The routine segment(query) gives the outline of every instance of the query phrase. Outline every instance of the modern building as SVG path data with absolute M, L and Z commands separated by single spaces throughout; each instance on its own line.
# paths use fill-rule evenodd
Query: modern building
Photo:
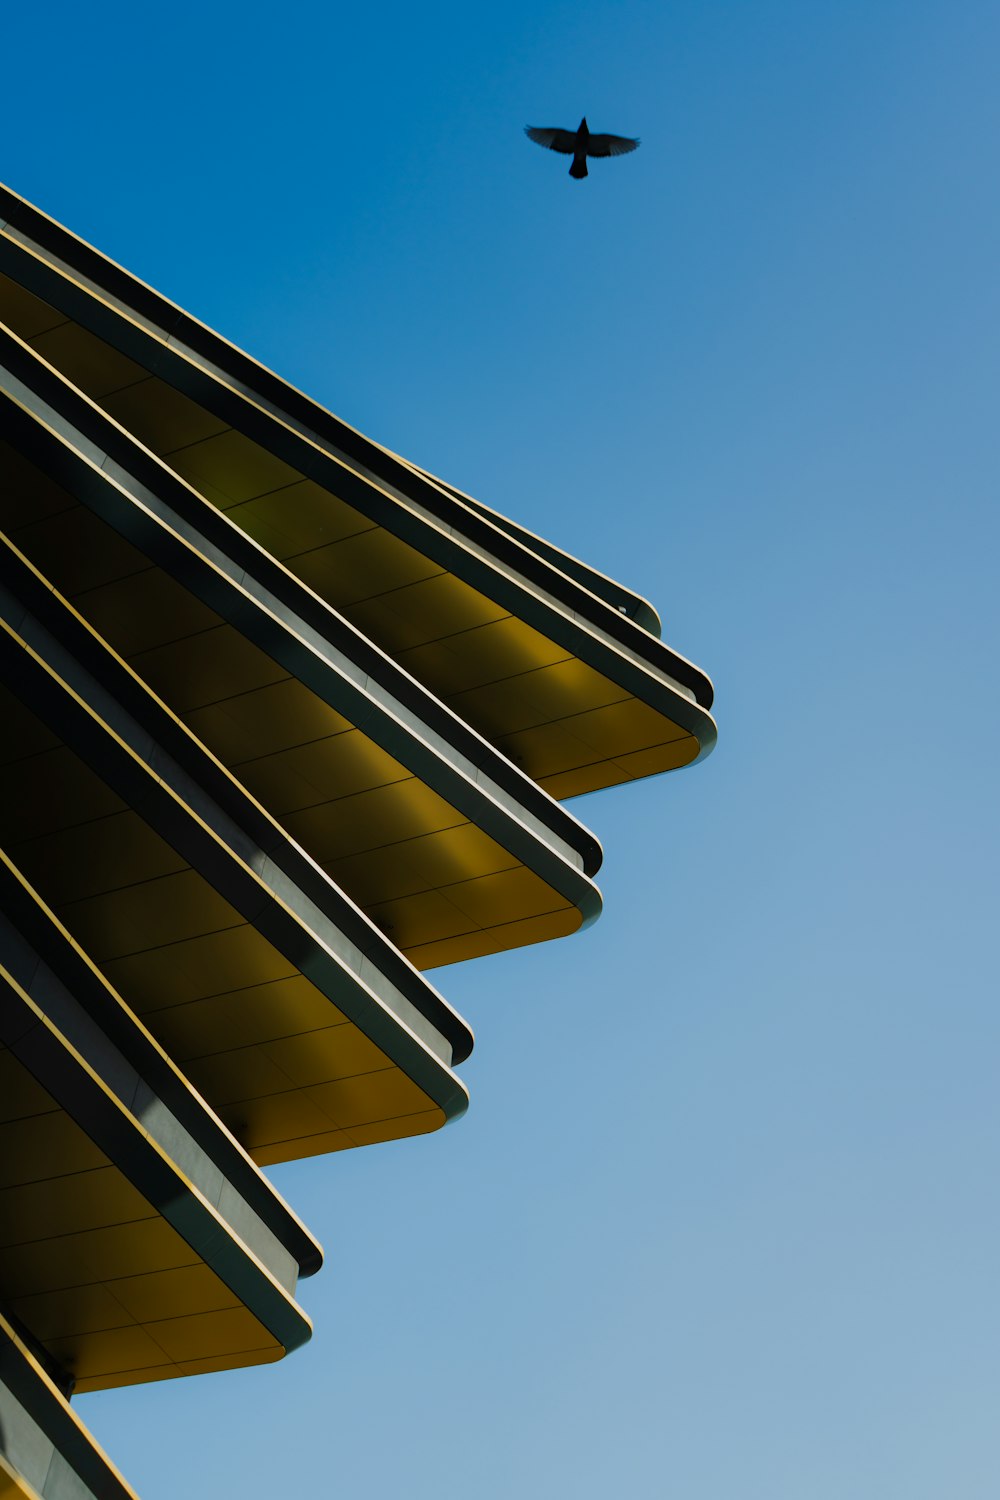
M 429 1132 L 464 1112 L 468 1097 L 455 1071 L 472 1049 L 471 1032 L 424 974 L 453 962 L 570 934 L 598 916 L 600 845 L 563 805 L 573 795 L 689 765 L 713 748 L 712 687 L 702 672 L 660 642 L 658 617 L 643 599 L 351 429 L 15 195 L 0 188 L 0 1156 L 0 1492 L 65 1500 L 132 1495 L 69 1408 L 70 1393 L 275 1360 L 307 1339 L 311 1327 L 295 1300 L 297 1279 L 320 1268 L 321 1249 L 260 1171 L 267 1164 Z

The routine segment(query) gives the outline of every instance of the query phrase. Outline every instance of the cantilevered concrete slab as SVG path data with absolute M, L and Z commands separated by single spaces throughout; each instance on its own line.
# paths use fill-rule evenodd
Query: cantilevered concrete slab
M 242 1154 L 193 1092 L 188 1091 L 185 1114 L 199 1114 L 198 1130 L 206 1149 L 95 1021 L 84 998 L 95 987 L 104 991 L 98 1005 L 105 1010 L 113 998 L 95 970 L 87 968 L 52 915 L 40 910 L 36 930 L 47 926 L 42 953 L 4 916 L 0 917 L 0 1276 L 6 1305 L 80 1390 L 272 1361 L 306 1340 L 311 1326 L 292 1298 L 298 1269 L 294 1256 L 225 1173 L 226 1164 Z M 20 878 L 6 859 L 0 872 L 3 887 Z M 126 1030 L 130 1019 L 120 1006 L 115 1029 Z M 73 990 L 59 976 L 76 967 Z M 253 1195 L 259 1200 L 268 1191 L 260 1180 Z
M 0 658 L 6 798 L 0 808 L 0 843 L 129 1005 L 171 1053 L 255 1161 L 267 1162 L 432 1130 L 465 1109 L 468 1096 L 448 1064 L 472 1048 L 469 1031 L 424 979 L 179 724 L 9 544 L 0 549 Z
M 592 835 L 278 564 L 13 337 L 0 332 L 0 386 L 9 398 L 5 426 L 17 437 L 18 458 L 8 449 L 6 497 L 0 508 L 4 528 L 126 659 L 418 966 L 427 967 L 573 932 L 598 914 L 599 896 L 588 876 L 601 857 Z
M 560 798 L 691 763 L 714 745 L 711 685 L 703 673 L 647 633 L 655 618 L 647 607 L 569 559 L 560 569 L 556 549 L 533 544 L 524 530 L 494 523 L 489 514 L 346 426 L 9 193 L 0 207 L 8 222 L 0 238 L 0 316 L 241 526 L 553 795 Z
M 654 607 L 607 576 L 353 430 L 12 193 L 0 187 L 0 998 L 0 1493 L 40 1500 L 130 1500 L 131 1493 L 67 1408 L 69 1392 L 275 1360 L 309 1335 L 296 1281 L 320 1266 L 320 1247 L 260 1174 L 258 1165 L 431 1132 L 463 1112 L 468 1096 L 453 1070 L 471 1052 L 472 1034 L 419 970 L 574 932 L 597 915 L 600 845 L 556 800 L 693 763 L 713 748 L 712 687 L 704 673 L 662 643 Z

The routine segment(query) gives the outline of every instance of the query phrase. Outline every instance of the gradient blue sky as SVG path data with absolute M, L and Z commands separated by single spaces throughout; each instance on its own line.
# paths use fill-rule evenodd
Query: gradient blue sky
M 371 1500 L 625 1495 L 683 1500 L 996 1500 L 1000 1395 L 1000 1026 L 996 984 L 997 498 L 1000 341 L 999 10 L 981 0 L 678 0 L 674 3 L 290 4 L 268 11 L 224 4 L 28 6 L 4 17 L 3 180 L 359 427 L 646 594 L 661 608 L 667 640 L 714 676 L 721 743 L 704 766 L 574 803 L 605 844 L 605 917 L 576 939 L 436 972 L 435 981 L 477 1030 L 468 1116 L 437 1136 L 277 1168 L 274 1180 L 327 1246 L 327 1268 L 300 1290 L 317 1327 L 311 1346 L 275 1367 L 80 1398 L 78 1409 L 146 1500 L 291 1494 Z M 574 125 L 585 111 L 592 127 L 642 135 L 642 150 L 577 182 L 521 134 L 524 123 Z

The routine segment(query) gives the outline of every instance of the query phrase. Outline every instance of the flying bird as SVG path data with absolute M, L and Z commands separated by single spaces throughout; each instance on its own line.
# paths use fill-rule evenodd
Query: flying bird
M 575 132 L 555 127 L 525 127 L 525 132 L 530 139 L 539 145 L 561 153 L 573 155 L 573 161 L 569 169 L 569 176 L 580 179 L 588 176 L 586 157 L 605 157 L 622 155 L 632 151 L 639 146 L 641 140 L 607 133 L 593 134 L 589 130 L 585 116 Z

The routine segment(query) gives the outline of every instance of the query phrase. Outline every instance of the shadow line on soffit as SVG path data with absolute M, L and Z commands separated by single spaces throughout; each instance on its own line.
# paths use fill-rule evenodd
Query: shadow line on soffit
M 279 399 L 272 404 L 280 420 L 299 419 L 287 409 L 297 403 L 311 421 L 299 424 L 310 441 L 325 439 L 316 429 L 326 423 L 334 429 L 333 445 L 346 436 L 363 446 L 372 477 L 382 483 L 386 480 L 369 466 L 380 457 L 400 469 L 399 478 L 411 481 L 402 502 L 411 509 L 422 498 L 412 493 L 412 483 L 422 484 L 439 509 L 435 521 L 453 529 L 478 525 L 489 553 L 498 557 L 513 544 L 512 567 L 531 559 L 540 569 L 534 580 L 537 587 L 562 588 L 561 606 L 593 614 L 596 627 L 619 638 L 619 644 L 644 651 L 652 644 L 648 632 L 633 623 L 608 601 L 580 585 L 502 530 L 452 491 L 384 449 L 357 434 L 222 339 L 186 315 L 14 196 L 8 195 L 11 226 L 19 217 L 30 220 L 38 236 L 36 249 L 32 252 L 30 234 L 10 243 L 30 252 L 45 255 L 44 239 L 62 238 L 65 270 L 88 279 L 93 294 L 118 297 L 126 316 L 144 318 L 153 337 L 176 346 L 179 326 L 189 327 L 210 350 L 246 365 L 246 380 L 219 366 L 221 377 L 235 389 L 247 389 L 258 402 L 262 396 L 261 385 L 272 385 Z M 690 688 L 705 708 L 711 705 L 711 686 L 704 674 L 657 643 L 652 658 L 661 671 L 664 660 L 675 657 L 675 670 L 690 678 Z M 152 317 L 135 304 L 152 302 Z M 601 589 L 606 593 L 615 586 L 601 576 Z M 85 270 L 70 261 L 90 261 Z M 204 353 L 191 349 L 204 362 Z M 107 282 L 119 282 L 113 290 Z M 576 568 L 586 567 L 571 559 Z M 517 529 L 527 539 L 531 534 Z
M 302 678 L 302 664 L 311 660 L 309 686 L 324 688 L 325 699 L 342 712 L 346 695 L 362 702 L 368 733 L 385 723 L 390 738 L 381 740 L 391 754 L 405 759 L 418 776 L 430 775 L 476 825 L 490 829 L 493 837 L 543 877 L 589 920 L 600 909 L 596 889 L 570 865 L 550 832 L 540 829 L 536 838 L 519 806 L 505 812 L 477 771 L 463 772 L 460 762 L 446 762 L 419 733 L 415 736 L 392 713 L 392 699 L 377 701 L 377 683 L 369 675 L 363 685 L 336 667 L 322 636 L 314 635 L 298 616 L 289 616 L 271 590 L 257 600 L 225 572 L 226 554 L 207 559 L 199 548 L 170 530 L 166 516 L 150 514 L 154 498 L 144 491 L 145 506 L 123 489 L 124 472 L 94 469 L 104 450 L 81 453 L 66 446 L 71 438 L 62 419 L 63 434 L 57 436 L 37 419 L 34 426 L 15 408 L 8 421 L 26 428 L 20 439 L 40 459 L 43 447 L 61 446 L 63 465 L 55 464 L 60 482 L 66 481 L 65 460 L 67 456 L 79 470 L 74 492 L 151 557 L 163 556 L 164 545 L 173 550 L 172 572 L 182 572 L 213 609 L 225 612 L 244 633 L 253 633 L 258 619 L 262 622 L 255 635 L 269 656 L 276 657 L 275 642 L 286 641 L 288 647 L 276 654 L 287 670 Z M 582 851 L 600 849 L 593 837 L 551 799 L 545 798 L 547 818 Z M 324 686 L 331 672 L 339 672 L 339 688 L 332 693 Z M 103 415 L 84 402 L 84 413 L 109 426 Z M 183 500 L 190 497 L 183 483 L 167 473 Z M 501 767 L 500 758 L 484 744 L 483 755 L 492 757 L 492 768 Z M 55 376 L 60 397 L 69 397 L 61 379 Z M 310 599 L 294 580 L 286 580 L 291 589 Z M 260 555 L 249 560 L 259 568 L 265 564 Z M 389 662 L 383 670 L 404 676 Z M 35 360 L 23 346 L 13 351 Z M 249 577 L 237 562 L 245 586 Z M 413 683 L 414 695 L 428 696 Z M 570 845 L 565 854 L 580 859 Z M 281 608 L 283 620 L 273 611 Z M 83 442 L 93 443 L 93 433 Z

